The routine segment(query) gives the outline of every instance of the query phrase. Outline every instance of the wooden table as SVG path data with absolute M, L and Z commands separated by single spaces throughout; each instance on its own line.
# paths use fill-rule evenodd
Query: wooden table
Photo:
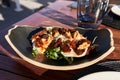
M 76 10 L 68 7 L 69 3 L 70 4 L 74 2 L 72 1 L 65 0 L 67 1 L 61 0 L 59 0 L 49 6 L 41 10 L 26 18 L 12 25 L 5 29 L 0 32 L 0 79 L 3 80 L 8 80 L 6 79 L 15 80 L 70 80 L 75 74 L 81 70 L 81 69 L 76 70 L 64 71 L 49 70 L 41 69 L 37 68 L 33 66 L 30 66 L 26 68 L 24 62 L 11 48 L 4 38 L 5 34 L 7 34 L 8 29 L 12 28 L 15 25 L 27 25 L 36 27 L 41 26 L 49 26 L 51 25 L 65 27 L 73 27 L 77 26 L 76 15 Z M 103 25 L 101 25 L 100 28 L 107 28 L 111 29 L 113 33 L 113 37 L 114 41 L 115 49 L 111 54 L 104 59 L 105 60 L 109 59 L 118 60 L 120 59 L 120 38 L 119 33 L 120 35 L 120 30 L 116 29 Z M 120 1 L 116 0 L 111 0 L 111 3 L 120 3 Z M 30 67 L 34 67 L 35 69 L 35 71 L 28 69 Z M 22 64 L 24 64 L 24 66 L 18 63 L 17 61 L 22 62 Z M 43 74 L 41 75 L 38 74 L 41 72 L 43 72 Z

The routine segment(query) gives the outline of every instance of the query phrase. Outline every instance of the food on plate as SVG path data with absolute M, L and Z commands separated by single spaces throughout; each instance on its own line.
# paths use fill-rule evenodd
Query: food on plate
M 89 40 L 81 34 L 80 34 L 78 30 L 65 28 L 48 27 L 47 27 L 45 28 L 44 28 L 40 31 L 36 33 L 33 35 L 32 36 L 30 40 L 32 44 L 32 53 L 35 57 L 39 55 L 44 55 L 46 58 L 55 60 L 59 60 L 63 59 L 67 61 L 68 63 L 72 63 L 73 62 L 73 58 L 82 57 L 90 54 L 89 53 L 89 52 L 97 47 L 96 45 L 92 45 L 93 42 Z

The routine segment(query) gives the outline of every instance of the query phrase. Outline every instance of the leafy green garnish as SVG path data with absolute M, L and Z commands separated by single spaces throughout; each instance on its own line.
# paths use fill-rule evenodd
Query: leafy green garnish
M 61 59 L 62 55 L 61 54 L 59 46 L 58 48 L 51 49 L 47 49 L 45 52 L 46 57 L 50 59 L 56 60 Z
M 73 62 L 74 58 L 72 57 L 64 57 L 65 60 L 70 64 Z
M 70 65 L 73 61 L 73 57 L 66 57 L 62 54 L 64 53 L 60 51 L 60 47 L 52 49 L 47 49 L 45 52 L 46 57 L 50 59 L 57 60 L 65 59 L 63 60 L 66 60 Z
M 32 53 L 34 57 L 38 54 L 38 50 L 35 48 L 33 48 L 32 51 Z

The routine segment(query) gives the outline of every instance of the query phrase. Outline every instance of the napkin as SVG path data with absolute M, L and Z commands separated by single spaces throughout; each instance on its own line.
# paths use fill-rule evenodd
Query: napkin
M 81 71 L 77 73 L 72 79 L 72 80 L 76 80 L 79 79 L 79 78 L 84 76 L 95 72 L 106 71 L 119 71 L 120 73 L 120 61 L 104 61 L 106 62 L 99 63 L 86 68 L 82 70 L 79 70 Z
M 113 13 L 112 12 L 111 10 L 103 19 L 102 24 L 104 24 L 110 27 L 117 28 L 115 29 L 120 29 L 120 16 L 117 15 Z

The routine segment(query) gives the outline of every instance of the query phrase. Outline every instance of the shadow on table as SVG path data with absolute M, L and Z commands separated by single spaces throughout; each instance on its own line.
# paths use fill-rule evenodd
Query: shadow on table
M 68 25 L 72 27 L 77 27 L 77 25 L 75 24 L 77 21 L 78 20 L 74 18 L 65 14 L 50 8 L 51 9 L 47 8 L 45 8 L 49 10 L 44 11 L 41 12 L 41 14 L 46 16 L 61 23 L 64 24 Z

